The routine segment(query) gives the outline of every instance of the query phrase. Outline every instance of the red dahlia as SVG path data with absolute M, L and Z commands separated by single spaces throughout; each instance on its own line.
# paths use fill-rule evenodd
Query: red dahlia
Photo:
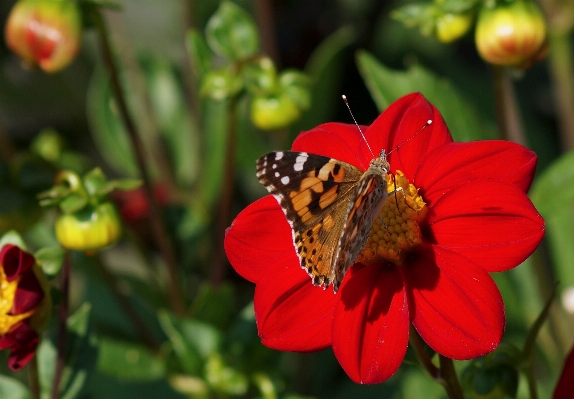
M 360 383 L 380 383 L 395 373 L 404 358 L 411 323 L 428 345 L 441 355 L 458 360 L 474 358 L 493 351 L 501 340 L 505 322 L 502 297 L 489 273 L 509 270 L 524 261 L 538 245 L 544 235 L 544 221 L 526 195 L 534 175 L 537 157 L 533 152 L 519 145 L 504 141 L 454 142 L 438 110 L 419 93 L 405 96 L 392 104 L 368 127 L 363 127 L 365 136 L 374 153 L 399 147 L 388 156 L 392 174 L 403 189 L 397 196 L 390 195 L 380 215 L 386 224 L 376 220 L 368 243 L 355 264 L 349 269 L 337 294 L 313 286 L 308 275 L 300 266 L 294 249 L 291 229 L 277 201 L 270 195 L 255 202 L 240 213 L 226 232 L 225 248 L 229 261 L 238 273 L 256 285 L 254 304 L 259 335 L 266 346 L 285 351 L 313 351 L 331 346 L 339 362 L 353 381 Z M 354 125 L 327 123 L 299 135 L 291 149 L 335 158 L 366 170 L 373 156 Z M 429 119 L 434 122 L 417 134 Z

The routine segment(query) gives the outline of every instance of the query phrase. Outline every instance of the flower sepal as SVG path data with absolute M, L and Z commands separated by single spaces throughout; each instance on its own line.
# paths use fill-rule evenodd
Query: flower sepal
M 74 172 L 67 170 L 61 171 L 56 178 L 56 185 L 39 195 L 41 206 L 59 206 L 62 213 L 56 221 L 56 235 L 61 245 L 66 248 L 82 251 L 93 251 L 101 249 L 114 243 L 120 238 L 121 228 L 118 213 L 113 203 L 107 200 L 107 195 L 116 189 L 125 190 L 135 189 L 141 182 L 133 179 L 107 180 L 100 168 L 95 168 L 81 178 Z

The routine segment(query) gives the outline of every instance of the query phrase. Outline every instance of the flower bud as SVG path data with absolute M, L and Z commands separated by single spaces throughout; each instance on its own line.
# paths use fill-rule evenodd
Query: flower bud
M 113 204 L 109 202 L 103 202 L 93 206 L 87 206 L 76 212 L 61 215 L 56 222 L 56 236 L 61 245 L 66 248 L 81 251 L 93 251 L 102 249 L 116 242 L 120 238 L 121 228 L 117 211 Z
M 283 128 L 297 120 L 300 116 L 301 112 L 299 108 L 295 103 L 292 98 L 285 94 L 282 94 L 278 96 L 274 95 L 264 96 L 256 96 L 252 99 L 250 113 L 251 119 L 255 126 L 263 130 L 273 130 Z
M 79 49 L 81 34 L 81 15 L 77 2 L 68 0 L 20 0 L 12 9 L 5 27 L 5 36 L 7 45 L 25 61 L 37 65 L 46 72 L 56 72 L 68 65 L 75 57 Z
M 546 49 L 546 24 L 541 11 L 534 2 L 526 0 L 517 0 L 511 3 L 482 8 L 479 13 L 475 36 L 476 46 L 481 57 L 488 62 L 495 65 L 525 68 L 544 57 Z
M 442 15 L 435 20 L 435 34 L 438 40 L 444 43 L 450 43 L 458 39 L 468 32 L 471 26 L 473 19 L 471 13 L 463 14 L 445 13 L 447 14 Z

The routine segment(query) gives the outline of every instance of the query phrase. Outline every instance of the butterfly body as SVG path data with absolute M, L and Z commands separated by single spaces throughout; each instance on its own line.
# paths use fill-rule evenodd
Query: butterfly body
M 365 172 L 353 165 L 332 158 L 301 152 L 286 151 L 269 153 L 257 160 L 257 176 L 262 184 L 277 199 L 292 229 L 293 243 L 302 268 L 311 276 L 313 284 L 325 288 L 332 283 L 336 293 L 347 270 L 353 263 L 367 242 L 372 225 L 387 197 L 386 175 L 390 168 L 384 150 L 371 161 L 369 169 Z

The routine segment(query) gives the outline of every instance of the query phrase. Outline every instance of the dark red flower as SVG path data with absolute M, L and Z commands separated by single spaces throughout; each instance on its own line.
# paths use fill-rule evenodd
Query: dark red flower
M 238 273 L 256 285 L 254 304 L 259 335 L 266 346 L 286 351 L 312 351 L 331 346 L 341 365 L 353 381 L 360 383 L 379 383 L 390 377 L 400 366 L 407 348 L 410 322 L 430 347 L 442 355 L 456 360 L 471 359 L 491 352 L 500 342 L 505 322 L 502 298 L 489 273 L 511 269 L 526 259 L 538 245 L 544 234 L 544 221 L 525 194 L 534 176 L 537 155 L 520 145 L 503 141 L 455 143 L 437 109 L 420 94 L 415 93 L 397 100 L 368 127 L 362 129 L 374 153 L 399 147 L 388 156 L 392 174 L 398 182 L 407 180 L 404 192 L 427 207 L 416 222 L 415 241 L 401 249 L 399 256 L 369 258 L 369 243 L 353 267 L 349 269 L 337 294 L 313 286 L 308 275 L 301 267 L 293 245 L 291 229 L 277 201 L 269 195 L 250 205 L 237 216 L 226 234 L 225 249 L 229 260 Z M 366 170 L 373 156 L 354 125 L 327 123 L 299 135 L 293 145 L 293 150 L 327 156 L 347 162 Z M 428 119 L 434 122 L 417 135 Z M 395 196 L 390 196 L 391 208 L 396 210 Z M 386 223 L 384 235 L 391 231 L 391 223 Z
M 564 363 L 562 373 L 557 384 L 553 395 L 553 399 L 574 399 L 574 348 L 572 348 Z
M 5 244 L 0 251 L 0 349 L 10 349 L 11 353 L 8 359 L 8 366 L 16 372 L 26 365 L 34 355 L 39 341 L 37 330 L 43 323 L 50 303 L 39 280 L 35 270 L 35 261 L 32 255 L 11 244 Z

